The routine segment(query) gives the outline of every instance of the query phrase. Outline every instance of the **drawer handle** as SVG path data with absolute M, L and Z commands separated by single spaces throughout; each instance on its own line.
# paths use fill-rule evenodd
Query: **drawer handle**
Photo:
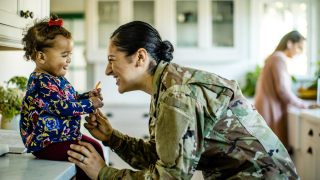
M 313 148 L 309 147 L 307 153 L 313 154 L 312 153 L 312 149 Z
M 143 138 L 144 140 L 148 140 L 149 138 L 149 136 L 148 135 L 144 135 Z
M 145 118 L 149 118 L 149 114 L 148 113 L 144 113 L 143 116 Z
M 112 113 L 107 113 L 106 116 L 107 117 L 111 118 L 113 115 Z
M 313 136 L 313 130 L 311 128 L 308 134 L 311 136 Z

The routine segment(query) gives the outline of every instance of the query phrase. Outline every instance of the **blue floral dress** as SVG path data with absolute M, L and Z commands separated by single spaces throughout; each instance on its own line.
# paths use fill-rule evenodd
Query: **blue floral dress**
M 91 113 L 95 110 L 92 102 L 89 98 L 89 93 L 79 94 L 76 92 L 66 78 L 62 77 L 56 77 L 43 73 L 36 73 L 34 72 L 30 74 L 28 82 L 26 95 L 23 100 L 21 108 L 20 133 L 28 153 L 38 151 L 52 143 L 57 142 L 76 140 L 81 140 L 80 125 L 81 115 Z

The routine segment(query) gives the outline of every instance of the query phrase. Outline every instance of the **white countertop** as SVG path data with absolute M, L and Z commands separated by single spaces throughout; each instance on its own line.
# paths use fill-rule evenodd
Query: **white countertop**
M 301 110 L 300 116 L 309 120 L 315 123 L 320 124 L 320 109 L 303 109 L 305 110 Z
M 38 159 L 30 153 L 25 154 L 6 154 L 0 157 L 0 180 L 24 180 L 28 179 L 33 180 L 66 180 L 70 179 L 74 176 L 76 171 L 75 168 L 75 164 L 69 162 L 57 161 Z

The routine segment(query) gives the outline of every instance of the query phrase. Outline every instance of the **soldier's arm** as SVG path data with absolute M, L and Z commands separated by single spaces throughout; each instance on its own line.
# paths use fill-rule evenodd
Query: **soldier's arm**
M 137 139 L 123 134 L 115 129 L 113 129 L 113 133 L 109 141 L 103 142 L 104 146 L 109 146 L 119 157 L 125 161 L 131 166 L 136 169 L 140 169 L 140 170 L 148 168 L 151 164 L 155 164 L 158 159 L 157 152 L 156 154 L 155 141 L 153 137 L 152 137 L 148 140 L 146 142 L 142 139 Z
M 108 167 L 107 166 L 102 169 L 99 174 L 99 179 L 155 179 L 191 179 L 200 158 L 199 148 L 203 142 L 201 138 L 202 136 L 196 138 L 195 134 L 200 132 L 195 127 L 196 119 L 185 112 L 195 111 L 191 109 L 195 107 L 195 101 L 188 97 L 184 97 L 183 99 L 165 98 L 161 104 L 160 110 L 155 130 L 156 132 L 156 149 L 159 159 L 152 165 L 140 171 L 134 171 L 126 169 L 119 170 L 114 168 Z M 119 145 L 126 149 L 130 144 L 120 144 Z M 134 157 L 135 150 L 133 148 L 133 152 L 127 151 L 127 153 L 132 153 L 132 157 Z M 139 149 L 143 149 L 142 143 Z M 127 141 L 132 141 L 130 137 Z M 115 135 L 119 132 L 115 131 Z M 141 154 L 137 157 L 144 155 Z M 130 161 L 133 162 L 134 158 Z M 132 147 L 138 147 L 137 145 Z

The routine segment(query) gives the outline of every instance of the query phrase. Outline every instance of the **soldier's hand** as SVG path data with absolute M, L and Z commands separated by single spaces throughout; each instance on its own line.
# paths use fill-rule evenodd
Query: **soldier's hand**
M 105 141 L 109 140 L 112 134 L 113 130 L 113 128 L 110 123 L 108 119 L 104 116 L 100 110 L 101 109 L 97 109 L 97 112 L 94 114 L 90 114 L 90 117 L 85 117 L 85 120 L 89 123 L 85 123 L 84 125 L 87 130 L 97 139 L 102 140 L 100 141 Z
M 104 104 L 99 97 L 92 97 L 90 98 L 92 101 L 94 106 L 94 110 L 95 109 L 103 107 Z
M 74 144 L 69 147 L 73 150 L 68 151 L 68 155 L 71 156 L 67 159 L 71 162 L 74 163 L 79 167 L 88 175 L 90 179 L 98 179 L 98 176 L 100 171 L 103 167 L 107 166 L 105 162 L 100 155 L 90 143 L 79 141 L 79 145 Z M 84 156 L 84 160 L 82 162 L 82 160 Z

